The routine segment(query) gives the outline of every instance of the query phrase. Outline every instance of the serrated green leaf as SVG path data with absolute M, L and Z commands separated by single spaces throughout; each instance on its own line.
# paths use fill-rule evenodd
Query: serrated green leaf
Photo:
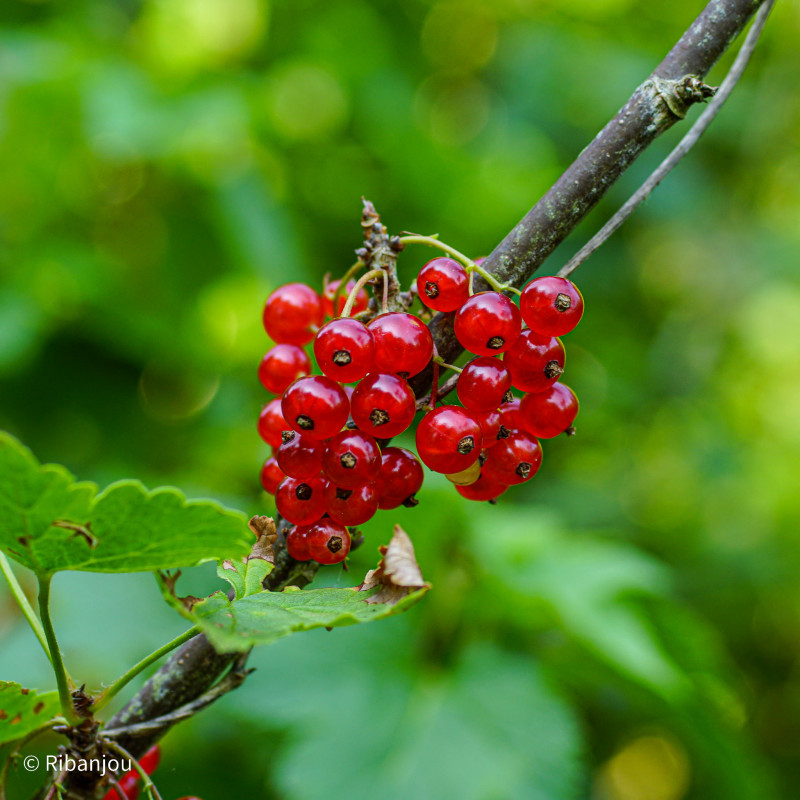
M 233 589 L 235 600 L 254 594 L 263 590 L 263 579 L 273 570 L 273 564 L 264 558 L 254 557 L 248 557 L 242 561 L 226 560 L 220 562 L 217 571 L 218 576 L 229 583 Z
M 17 683 L 0 681 L 0 744 L 18 740 L 45 724 L 60 712 L 58 692 L 50 692 L 39 694 L 32 690 L 25 689 Z
M 95 484 L 77 483 L 67 470 L 59 465 L 40 465 L 30 451 L 10 435 L 0 432 L 0 548 L 20 563 L 40 574 L 49 574 L 63 569 L 102 572 L 128 572 L 185 567 L 220 558 L 241 556 L 248 551 L 251 539 L 242 513 L 224 508 L 211 500 L 188 500 L 177 488 L 163 487 L 149 492 L 139 481 L 122 481 L 111 485 L 98 495 Z

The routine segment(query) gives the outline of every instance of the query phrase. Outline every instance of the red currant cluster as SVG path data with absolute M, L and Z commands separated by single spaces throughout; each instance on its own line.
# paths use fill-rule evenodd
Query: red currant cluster
M 375 316 L 364 286 L 367 276 L 341 290 L 339 280 L 326 284 L 322 296 L 306 284 L 294 283 L 282 286 L 268 297 L 263 316 L 266 332 L 276 344 L 262 359 L 258 375 L 265 389 L 278 395 L 262 409 L 258 424 L 259 434 L 274 452 L 261 469 L 261 484 L 275 499 L 277 510 L 293 526 L 286 539 L 290 556 L 332 565 L 346 558 L 352 542 L 347 528 L 366 523 L 378 510 L 417 504 L 414 496 L 423 483 L 423 469 L 414 453 L 386 442 L 410 427 L 417 410 L 417 400 L 407 381 L 432 364 L 460 372 L 456 388 L 461 405 L 437 406 L 436 380 L 430 405 L 416 429 L 416 444 L 420 459 L 432 470 L 447 475 L 462 496 L 475 500 L 494 500 L 511 485 L 529 480 L 540 467 L 542 456 L 538 440 L 570 431 L 579 406 L 573 391 L 557 381 L 564 368 L 564 348 L 558 337 L 575 327 L 583 312 L 583 300 L 577 288 L 567 279 L 547 277 L 532 281 L 521 294 L 519 307 L 500 291 L 471 292 L 473 270 L 490 279 L 476 261 L 464 266 L 447 256 L 426 263 L 415 282 L 420 301 L 432 311 L 455 312 L 454 332 L 462 347 L 477 356 L 462 369 L 442 362 L 425 321 L 406 311 L 387 311 L 384 286 L 384 312 Z M 321 375 L 312 375 L 311 361 L 303 346 L 313 342 L 313 354 Z M 511 395 L 511 387 L 525 393 L 521 400 Z

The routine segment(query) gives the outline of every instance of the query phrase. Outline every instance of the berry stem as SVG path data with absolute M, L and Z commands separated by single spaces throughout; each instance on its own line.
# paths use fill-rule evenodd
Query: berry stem
M 52 659 L 43 627 L 35 612 L 30 604 L 14 574 L 10 565 L 4 554 L 0 553 L 0 572 L 2 572 L 9 586 L 14 597 L 42 647 L 48 659 L 52 663 Z
M 434 362 L 445 369 L 449 369 L 455 372 L 460 374 L 463 370 L 463 369 L 454 365 L 445 362 L 443 358 L 436 354 L 433 358 Z
M 142 781 L 144 790 L 151 800 L 164 800 L 153 782 L 151 778 L 129 751 L 117 743 L 107 739 L 103 739 L 104 746 L 130 761 L 134 769 L 139 775 Z
M 365 266 L 365 263 L 360 259 L 349 268 L 341 279 L 334 293 L 332 300 L 332 307 L 334 310 L 334 314 L 337 307 L 338 300 L 349 279 L 353 277 L 357 272 Z
M 129 682 L 150 665 L 199 633 L 198 627 L 193 627 L 153 652 L 147 656 L 135 665 L 104 691 L 90 709 L 94 714 L 107 705 Z
M 63 715 L 70 725 L 77 725 L 81 721 L 74 709 L 70 687 L 71 681 L 68 676 L 64 665 L 61 651 L 56 638 L 50 615 L 49 604 L 52 575 L 38 576 L 39 588 L 39 609 L 43 630 L 51 657 L 51 663 L 56 678 L 61 706 Z
M 359 291 L 370 281 L 378 277 L 382 277 L 384 281 L 384 307 L 386 306 L 388 294 L 388 273 L 382 269 L 375 269 L 367 272 L 358 280 L 349 294 L 347 301 L 342 311 L 341 317 L 349 317 L 354 305 Z
M 509 291 L 521 295 L 520 291 L 510 284 L 503 284 L 498 281 L 492 275 L 461 252 L 442 242 L 438 238 L 438 234 L 427 236 L 416 234 L 410 234 L 400 238 L 400 243 L 404 245 L 413 244 L 424 244 L 441 250 L 464 264 L 466 270 L 470 275 L 470 294 L 472 294 L 472 273 L 476 272 L 497 292 Z

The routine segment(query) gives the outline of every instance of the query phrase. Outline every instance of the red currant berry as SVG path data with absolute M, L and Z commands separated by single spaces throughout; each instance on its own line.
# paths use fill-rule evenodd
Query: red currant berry
M 349 413 L 349 402 L 346 394 L 339 384 L 325 376 L 307 376 L 297 380 L 286 390 L 280 403 L 284 417 L 292 429 L 314 439 L 326 439 L 339 432 L 347 420 Z
M 315 290 L 303 283 L 291 283 L 278 288 L 267 299 L 263 313 L 264 327 L 269 337 L 275 342 L 298 345 L 302 345 L 311 341 L 317 329 L 323 323 L 321 298 Z
M 323 456 L 322 467 L 326 477 L 338 487 L 352 488 L 367 481 L 372 481 L 377 478 L 381 464 L 381 454 L 375 439 L 359 430 L 344 430 L 329 441 Z
M 161 753 L 159 745 L 153 745 L 139 760 L 140 765 L 146 774 L 152 775 L 160 764 L 161 757 Z
M 321 476 L 305 479 L 286 478 L 278 487 L 275 498 L 276 507 L 281 516 L 295 525 L 308 525 L 320 519 L 326 511 L 325 505 L 324 490 L 327 482 Z
M 543 336 L 561 336 L 574 329 L 583 315 L 584 303 L 581 293 L 573 283 L 565 278 L 545 276 L 533 280 L 525 287 L 520 298 L 520 311 L 525 322 L 530 329 Z
M 334 564 L 343 561 L 349 553 L 351 542 L 350 536 L 346 528 L 342 525 L 329 518 L 324 518 L 310 527 L 306 535 L 307 548 L 311 558 L 322 564 Z
M 504 361 L 510 372 L 513 386 L 525 392 L 535 392 L 542 391 L 555 383 L 563 372 L 565 361 L 565 350 L 560 340 L 554 337 L 542 336 L 530 330 L 525 330 L 510 349 L 504 354 Z
M 420 299 L 424 305 L 436 311 L 445 312 L 455 311 L 465 303 L 469 296 L 469 279 L 468 274 L 463 266 L 454 260 L 446 257 L 439 257 L 430 261 L 423 266 L 417 278 L 417 288 Z
M 501 420 L 501 415 L 498 409 L 485 412 L 471 411 L 472 415 L 478 422 L 481 428 L 483 447 L 485 449 L 492 447 L 499 439 Z
M 505 364 L 497 358 L 484 356 L 475 359 L 465 366 L 458 379 L 457 386 L 458 397 L 464 407 L 472 411 L 489 411 L 497 408 L 503 401 L 503 397 L 511 387 L 511 375 Z
M 331 379 L 344 383 L 357 381 L 363 378 L 372 367 L 375 359 L 375 342 L 371 331 L 360 321 L 350 318 L 337 318 L 325 324 L 316 335 L 314 342 L 314 353 L 321 371 Z
M 125 796 L 125 800 L 137 800 L 140 791 L 139 784 L 139 774 L 135 771 L 131 771 L 123 775 L 119 780 L 119 784 Z M 115 789 L 111 789 L 104 795 L 103 800 L 120 800 L 119 795 Z
M 322 459 L 326 445 L 324 441 L 311 438 L 293 431 L 284 431 L 281 445 L 277 449 L 275 457 L 278 465 L 284 474 L 289 477 L 301 479 L 311 478 L 319 474 L 322 468 Z
M 326 506 L 328 515 L 335 521 L 346 526 L 361 525 L 373 517 L 378 508 L 378 496 L 374 482 L 366 482 L 351 488 L 338 487 L 330 481 L 325 491 Z
M 282 413 L 281 406 L 281 399 L 275 398 L 263 407 L 258 420 L 258 430 L 261 437 L 265 442 L 275 448 L 280 446 L 282 439 L 282 431 L 290 429 Z
M 520 411 L 521 400 L 515 397 L 500 406 L 498 410 L 500 417 L 500 428 L 497 439 L 506 439 L 510 433 L 515 431 L 524 430 L 524 427 Z
M 521 319 L 519 310 L 509 298 L 497 292 L 486 291 L 476 294 L 469 298 L 456 314 L 454 322 L 455 335 L 463 347 L 470 352 L 486 356 L 495 355 L 507 351 L 521 334 Z
M 259 366 L 258 373 L 259 380 L 267 391 L 280 395 L 291 383 L 299 377 L 310 374 L 311 364 L 306 352 L 298 346 L 289 344 L 278 344 L 265 354 Z
M 323 312 L 326 317 L 339 317 L 342 313 L 348 297 L 351 292 L 355 287 L 355 280 L 348 281 L 345 288 L 341 291 L 337 300 L 335 314 L 333 307 L 333 299 L 337 289 L 341 282 L 338 278 L 327 283 L 323 289 L 322 298 L 322 302 Z M 361 288 L 358 293 L 351 312 L 353 315 L 367 309 L 369 301 L 369 297 L 365 289 Z
M 355 389 L 352 396 L 351 409 L 353 420 L 360 430 L 377 438 L 390 438 L 401 433 L 410 426 L 416 411 L 416 399 L 406 381 L 396 375 L 373 373 L 366 376 Z
M 378 316 L 368 323 L 368 327 L 374 336 L 375 344 L 375 357 L 374 368 L 377 372 L 402 374 L 406 377 L 411 377 L 421 372 L 429 363 L 433 355 L 433 339 L 427 326 L 418 318 L 411 314 L 403 312 L 391 312 Z
M 520 415 L 524 429 L 538 438 L 553 438 L 565 432 L 575 433 L 571 427 L 579 409 L 579 402 L 573 391 L 564 384 L 557 382 L 544 391 L 525 395 L 522 399 L 520 407 Z
M 542 459 L 542 449 L 536 438 L 524 431 L 515 431 L 506 439 L 502 440 L 488 452 L 486 461 L 483 467 L 483 474 L 487 479 L 507 485 L 512 485 L 522 483 L 530 479 L 539 469 Z
M 477 461 L 482 447 L 482 435 L 480 425 L 468 411 L 455 406 L 442 406 L 426 414 L 418 425 L 416 436 L 417 450 L 422 461 L 433 471 L 448 474 L 461 472 Z
M 286 535 L 286 544 L 288 553 L 294 559 L 298 561 L 305 561 L 310 560 L 311 556 L 308 550 L 307 541 L 307 536 L 309 529 L 309 525 L 294 525 Z
M 506 491 L 508 486 L 493 480 L 482 474 L 476 482 L 466 486 L 455 486 L 458 493 L 467 499 L 477 501 L 485 501 L 494 500 Z
M 266 460 L 260 471 L 260 481 L 265 491 L 273 495 L 275 494 L 279 485 L 286 477 L 275 458 L 272 457 Z
M 379 498 L 378 503 L 380 509 L 394 509 L 401 505 L 414 506 L 419 503 L 414 496 L 422 486 L 424 477 L 424 471 L 419 461 L 414 454 L 406 449 L 398 447 L 385 447 L 382 452 L 382 461 L 379 475 L 375 485 Z

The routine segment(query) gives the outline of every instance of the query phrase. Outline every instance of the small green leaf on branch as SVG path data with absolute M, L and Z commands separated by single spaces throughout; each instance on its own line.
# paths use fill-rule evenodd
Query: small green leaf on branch
M 0 744 L 18 740 L 44 725 L 60 712 L 58 692 L 49 692 L 38 694 L 32 690 L 26 689 L 17 683 L 0 681 Z

